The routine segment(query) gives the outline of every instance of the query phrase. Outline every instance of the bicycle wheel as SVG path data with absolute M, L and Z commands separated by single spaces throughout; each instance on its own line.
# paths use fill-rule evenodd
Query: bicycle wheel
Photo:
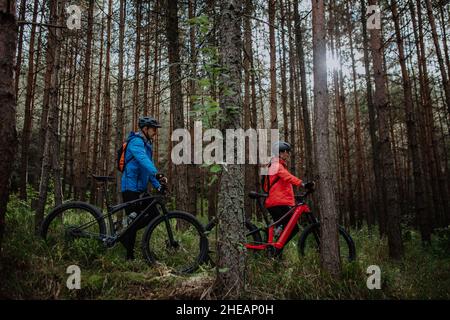
M 208 248 L 208 241 L 204 234 L 204 228 L 195 217 L 188 213 L 180 211 L 172 211 L 165 215 L 158 216 L 150 222 L 144 233 L 141 246 L 143 254 L 149 264 L 154 265 L 162 264 L 169 268 L 172 272 L 179 273 L 190 273 L 196 270 L 201 263 L 205 260 Z
M 298 244 L 299 256 L 312 255 L 320 253 L 320 223 L 314 223 L 305 228 L 299 239 Z M 345 231 L 343 227 L 339 226 L 339 244 L 341 260 L 345 260 L 352 261 L 356 258 L 356 251 L 354 242 L 350 235 Z
M 52 253 L 58 254 L 62 256 L 89 261 L 103 248 L 100 239 L 106 235 L 106 225 L 101 213 L 96 207 L 84 202 L 72 201 L 74 202 L 68 202 L 54 208 L 47 216 L 41 225 L 40 232 L 41 237 L 45 240 L 48 246 L 52 249 Z
M 208 246 L 209 244 L 208 252 L 207 261 L 214 266 L 216 262 L 217 258 L 217 235 L 214 229 L 217 224 L 217 218 L 214 218 L 206 225 L 205 230 L 208 237 Z M 263 243 L 261 235 L 257 228 L 254 224 L 249 221 L 245 221 L 245 226 L 247 231 L 246 236 L 246 243 L 251 244 L 255 244 L 255 245 Z

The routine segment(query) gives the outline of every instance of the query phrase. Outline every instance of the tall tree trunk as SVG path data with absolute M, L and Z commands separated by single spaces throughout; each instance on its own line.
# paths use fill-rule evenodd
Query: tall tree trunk
M 61 50 L 61 28 L 49 28 L 48 39 L 49 51 L 53 58 L 49 61 L 52 63 L 51 70 L 52 70 L 48 88 L 49 96 L 48 102 L 49 104 L 49 112 L 48 127 L 45 135 L 44 152 L 40 177 L 39 194 L 39 200 L 36 208 L 35 223 L 35 231 L 38 232 L 44 217 L 44 211 L 47 198 L 48 186 L 51 172 L 54 168 L 55 162 L 53 157 L 57 153 L 59 149 L 57 145 L 58 137 L 58 123 L 59 111 L 58 102 L 59 80 L 59 74 Z M 50 5 L 50 12 L 51 16 L 50 21 L 51 24 L 63 24 L 63 16 L 64 1 L 51 0 Z M 56 188 L 54 192 L 59 192 Z
M 316 131 L 316 137 L 314 145 L 315 154 L 316 171 L 319 177 L 318 190 L 320 211 L 321 213 L 321 262 L 324 269 L 334 276 L 340 275 L 340 260 L 338 236 L 338 214 L 335 201 L 333 172 L 331 166 L 331 156 L 329 148 L 329 129 L 328 125 L 329 109 L 327 82 L 325 9 L 323 0 L 312 0 L 313 45 L 314 83 L 314 127 Z
M 383 205 L 387 213 L 387 232 L 389 248 L 389 254 L 391 258 L 398 259 L 403 255 L 403 248 L 401 234 L 400 215 L 395 177 L 394 162 L 393 154 L 390 143 L 389 130 L 389 117 L 390 105 L 387 97 L 385 71 L 383 67 L 383 54 L 384 48 L 382 42 L 380 30 L 374 29 L 370 29 L 371 38 L 370 43 L 372 54 L 375 83 L 375 94 L 374 105 L 378 113 L 378 119 L 380 143 L 380 152 L 382 156 Z M 377 0 L 369 0 L 370 5 L 377 5 Z
M 414 111 L 412 87 L 408 70 L 406 64 L 406 60 L 405 53 L 401 31 L 397 6 L 397 1 L 393 0 L 391 3 L 391 8 L 394 21 L 395 31 L 403 82 L 404 99 L 407 133 L 408 143 L 410 151 L 413 169 L 414 187 L 415 213 L 420 225 L 421 233 L 423 242 L 429 243 L 431 239 L 431 226 L 429 223 L 428 212 L 425 208 L 425 204 L 422 175 L 422 165 L 418 145 L 416 121 Z
M 298 8 L 298 0 L 294 0 L 294 12 L 295 34 L 295 38 L 297 53 L 297 58 L 299 61 L 299 65 L 301 89 L 301 102 L 303 118 L 305 151 L 306 169 L 304 175 L 308 180 L 312 179 L 314 170 L 313 159 L 313 149 L 312 132 L 308 104 L 308 92 L 306 76 L 305 57 L 303 45 L 304 45 L 303 36 Z
M 111 157 L 110 154 L 111 136 L 110 131 L 111 133 L 111 104 L 110 81 L 110 63 L 111 41 L 111 27 L 113 11 L 113 5 L 112 0 L 109 0 L 108 9 L 107 28 L 106 32 L 107 36 L 106 41 L 105 64 L 105 70 L 104 93 L 103 101 L 104 109 L 103 107 L 104 118 L 102 131 L 103 135 L 102 140 L 102 174 L 108 177 L 110 168 L 109 166 Z
M 433 40 L 438 61 L 441 75 L 442 79 L 443 87 L 445 94 L 447 109 L 450 116 L 450 87 L 449 76 L 445 68 L 444 60 L 442 54 L 441 48 L 439 42 L 434 14 L 431 0 L 425 0 L 426 4 L 428 19 L 430 24 Z
M 120 0 L 119 15 L 119 49 L 118 74 L 117 87 L 116 110 L 116 117 L 117 121 L 116 130 L 116 137 L 115 150 L 119 150 L 123 142 L 124 138 L 124 104 L 123 100 L 124 82 L 124 41 L 125 19 L 126 10 L 125 5 L 125 0 Z M 116 180 L 117 182 L 116 186 L 117 202 L 120 202 L 121 180 L 121 175 L 120 171 L 116 170 Z M 152 96 L 152 101 L 154 99 Z
M 87 144 L 89 131 L 87 132 L 89 96 L 90 70 L 91 61 L 92 45 L 93 22 L 94 0 L 89 0 L 87 36 L 86 42 L 87 44 L 85 56 L 85 67 L 83 77 L 83 90 L 81 112 L 81 136 L 78 163 L 78 168 L 76 178 L 75 196 L 84 201 L 86 193 L 88 161 L 88 151 Z
M 17 54 L 15 70 L 15 95 L 17 100 L 19 97 L 19 84 L 21 72 L 22 60 L 22 54 L 23 50 L 22 49 L 24 41 L 23 42 L 24 29 L 25 25 L 21 24 L 19 27 L 19 36 L 17 44 Z M 26 9 L 26 0 L 21 0 L 20 6 L 19 9 L 19 20 L 21 21 L 25 21 Z
M 20 177 L 20 198 L 26 201 L 27 199 L 28 166 L 29 149 L 32 123 L 32 115 L 31 111 L 33 94 L 34 74 L 34 57 L 35 49 L 34 51 L 36 29 L 36 25 L 38 10 L 38 0 L 34 0 L 33 14 L 30 38 L 28 63 L 27 85 L 26 89 L 25 108 L 24 123 L 21 140 L 21 154 Z
M 280 0 L 279 5 L 280 3 L 280 23 L 281 31 L 278 33 L 281 34 L 281 39 L 279 39 L 279 55 L 281 58 L 281 70 L 280 74 L 281 80 L 281 99 L 283 119 L 283 135 L 285 141 L 289 141 L 289 126 L 287 108 L 287 90 L 286 67 L 286 52 L 285 33 L 284 29 L 285 23 L 285 18 L 284 1 Z
M 367 30 L 366 5 L 365 0 L 361 0 L 361 14 L 363 37 L 363 53 L 364 57 L 365 73 L 367 96 L 367 104 L 369 116 L 369 129 L 371 144 L 372 158 L 375 187 L 372 203 L 373 202 L 371 217 L 378 217 L 380 235 L 382 236 L 386 234 L 386 214 L 385 207 L 382 202 L 382 172 L 380 154 L 380 145 L 377 133 L 377 125 L 378 117 L 376 113 L 377 111 L 374 106 L 372 85 L 370 69 L 369 54 L 369 46 Z
M 244 98 L 243 102 L 244 116 L 244 129 L 253 128 L 257 128 L 253 122 L 252 124 L 253 111 L 251 97 L 251 76 L 253 72 L 252 67 L 252 47 L 251 22 L 250 17 L 253 11 L 253 0 L 246 0 L 244 10 L 245 14 L 244 23 L 244 48 L 243 67 L 245 75 L 244 84 Z M 254 165 L 247 164 L 245 168 L 245 195 L 250 191 L 255 190 L 255 181 L 257 177 L 255 174 Z M 252 218 L 254 206 L 254 201 L 248 197 L 245 197 L 245 214 L 248 219 Z M 248 153 L 249 147 L 246 142 L 246 154 Z
M 218 217 L 218 260 L 217 269 L 222 272 L 217 272 L 216 291 L 221 293 L 222 298 L 239 298 L 244 287 L 245 252 L 241 248 L 244 238 L 244 174 L 242 165 L 236 164 L 230 164 L 223 170 L 220 183 Z M 221 80 L 225 89 L 236 93 L 232 95 L 221 94 L 220 104 L 225 118 L 222 123 L 222 129 L 234 129 L 241 128 L 242 103 L 241 96 L 241 66 L 242 36 L 241 32 L 242 4 L 240 0 L 228 0 L 221 2 L 220 18 L 219 47 L 221 62 L 225 69 L 221 75 Z
M 16 117 L 16 102 L 15 79 L 15 55 L 17 43 L 17 35 L 18 29 L 16 21 L 15 8 L 15 1 L 6 1 L 2 0 L 0 3 L 0 97 L 0 108 L 2 116 L 2 124 L 0 127 L 0 137 L 2 141 L 0 144 L 0 260 L 1 256 L 2 243 L 5 227 L 5 218 L 10 189 L 10 177 L 17 148 Z
M 178 5 L 176 1 L 171 1 L 169 0 L 167 4 L 166 33 L 168 52 L 169 70 L 170 92 L 170 111 L 173 118 L 173 130 L 186 127 L 185 126 L 183 107 L 182 87 L 180 52 L 180 46 L 178 20 Z M 186 210 L 188 205 L 188 191 L 186 187 L 187 183 L 187 172 L 185 164 L 173 165 L 174 173 L 174 177 L 177 177 L 175 183 L 175 192 L 177 204 L 177 208 L 181 210 Z
M 275 24 L 276 4 L 276 0 L 269 0 L 268 3 L 269 27 L 270 59 L 270 118 L 271 128 L 278 128 L 277 111 L 277 93 L 276 70 L 276 54 L 275 31 Z
M 353 92 L 355 121 L 354 128 L 355 143 L 356 163 L 356 179 L 357 193 L 356 197 L 357 201 L 357 219 L 358 229 L 362 226 L 363 218 L 364 216 L 370 229 L 373 224 L 373 220 L 369 210 L 369 205 L 365 185 L 366 171 L 364 159 L 364 151 L 362 139 L 360 111 L 360 105 L 358 97 L 356 66 L 355 60 L 352 29 L 353 31 L 353 26 L 350 14 L 351 13 L 349 5 L 347 3 L 347 29 L 349 41 L 352 72 L 352 78 Z
M 134 61 L 134 72 L 133 95 L 133 116 L 132 125 L 134 130 L 137 130 L 138 115 L 143 111 L 140 104 L 139 93 L 139 88 L 140 66 L 140 58 L 141 36 L 141 30 L 142 10 L 142 6 L 141 1 L 135 1 L 136 11 L 136 41 Z M 174 2 L 169 0 L 169 3 Z
M 192 79 L 188 82 L 189 102 L 189 112 L 193 112 L 194 108 L 196 91 L 196 84 L 195 80 L 197 77 L 197 58 L 198 52 L 196 48 L 196 28 L 195 24 L 191 24 L 189 31 L 190 55 L 189 59 L 191 67 L 190 67 Z M 197 204 L 199 180 L 199 175 L 198 166 L 191 164 L 187 166 L 187 180 L 189 187 L 188 212 L 189 212 L 195 215 L 197 211 Z M 196 16 L 196 8 L 197 0 L 189 0 L 188 7 L 188 16 L 190 20 Z M 188 117 L 191 136 L 192 138 L 194 135 L 194 117 Z M 191 150 L 194 150 L 194 138 L 191 141 Z
M 98 72 L 98 80 L 96 94 L 95 110 L 94 121 L 95 126 L 94 129 L 94 136 L 92 156 L 92 172 L 95 174 L 99 174 L 98 168 L 99 168 L 98 162 L 99 162 L 98 158 L 101 154 L 99 146 L 99 131 L 101 102 L 102 86 L 103 57 L 104 29 L 104 19 L 102 18 L 101 26 L 100 41 L 100 48 Z M 92 178 L 90 201 L 92 203 L 96 203 L 97 199 L 97 185 L 94 179 Z

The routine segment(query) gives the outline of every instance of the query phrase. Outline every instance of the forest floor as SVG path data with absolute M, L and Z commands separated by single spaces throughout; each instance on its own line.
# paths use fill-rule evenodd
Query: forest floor
M 214 299 L 211 289 L 215 278 L 215 269 L 208 266 L 189 276 L 174 275 L 161 268 L 149 267 L 138 252 L 136 261 L 124 261 L 124 248 L 120 245 L 99 254 L 86 253 L 70 259 L 50 250 L 42 240 L 33 234 L 33 213 L 29 204 L 19 200 L 14 194 L 9 202 L 6 220 L 6 230 L 0 267 L 0 299 Z M 320 269 L 320 263 L 316 255 L 300 259 L 297 254 L 296 241 L 291 241 L 280 262 L 262 255 L 258 256 L 250 255 L 247 260 L 246 289 L 242 297 L 246 299 L 450 299 L 450 240 L 447 232 L 439 237 L 434 237 L 431 246 L 425 248 L 421 245 L 420 236 L 416 231 L 410 230 L 404 233 L 405 255 L 401 261 L 389 260 L 386 240 L 379 238 L 377 233 L 370 235 L 366 227 L 361 230 L 351 230 L 351 234 L 355 241 L 357 250 L 357 260 L 351 263 L 343 263 L 342 274 L 339 279 L 332 278 Z M 70 290 L 66 288 L 67 267 L 74 264 L 81 267 L 81 290 Z M 371 265 L 378 265 L 381 271 L 381 289 L 368 290 L 367 285 L 367 268 Z

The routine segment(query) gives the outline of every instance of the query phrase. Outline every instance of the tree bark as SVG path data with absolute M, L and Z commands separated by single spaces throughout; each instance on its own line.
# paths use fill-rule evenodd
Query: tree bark
M 52 169 L 57 169 L 53 166 L 57 164 L 53 158 L 59 150 L 57 145 L 58 139 L 58 123 L 59 111 L 58 102 L 59 80 L 59 74 L 61 50 L 61 28 L 50 28 L 48 35 L 49 51 L 51 56 L 55 58 L 50 60 L 51 66 L 49 69 L 52 70 L 50 78 L 48 91 L 49 95 L 48 104 L 49 102 L 49 112 L 48 125 L 45 136 L 44 151 L 40 178 L 39 191 L 39 197 L 36 209 L 35 222 L 35 232 L 38 233 L 44 217 L 44 211 L 47 198 L 49 180 Z M 64 16 L 63 13 L 64 1 L 51 0 L 50 5 L 50 11 L 51 15 L 50 24 L 62 24 Z M 55 192 L 59 192 L 55 187 Z
M 79 198 L 82 201 L 84 201 L 86 193 L 88 161 L 88 151 L 87 144 L 89 131 L 87 132 L 89 96 L 90 70 L 92 46 L 93 20 L 94 0 L 89 0 L 87 35 L 86 43 L 87 43 L 85 58 L 85 67 L 83 77 L 83 88 L 81 112 L 81 137 L 78 162 L 78 168 L 76 178 L 75 197 Z
M 20 177 L 20 198 L 26 201 L 27 199 L 28 167 L 29 148 L 32 124 L 32 114 L 31 112 L 33 92 L 34 76 L 34 55 L 35 51 L 34 49 L 36 29 L 36 25 L 34 24 L 31 27 L 29 50 L 28 63 L 27 85 L 26 89 L 25 108 L 24 123 L 21 140 L 21 154 Z M 37 20 L 38 8 L 39 0 L 34 0 L 33 15 L 32 21 L 35 23 Z
M 275 22 L 276 4 L 276 0 L 269 0 L 268 3 L 269 27 L 270 59 L 270 118 L 271 128 L 278 128 L 277 111 L 277 92 L 276 69 L 276 54 L 275 31 Z
M 180 128 L 185 128 L 184 114 L 183 109 L 183 102 L 181 76 L 180 45 L 178 19 L 178 5 L 176 1 L 171 1 L 169 0 L 167 4 L 166 33 L 168 52 L 169 70 L 170 92 L 170 111 L 173 118 L 173 130 Z M 181 210 L 187 210 L 188 202 L 188 191 L 186 187 L 187 183 L 187 172 L 185 164 L 173 165 L 173 176 L 177 177 L 175 183 L 175 189 L 177 208 Z
M 380 152 L 382 156 L 383 205 L 387 213 L 387 232 L 390 258 L 399 259 L 403 256 L 403 247 L 401 235 L 400 216 L 397 192 L 398 192 L 395 179 L 394 160 L 393 154 L 390 143 L 389 130 L 389 116 L 390 104 L 387 97 L 385 71 L 383 67 L 383 54 L 384 48 L 382 44 L 381 34 L 380 30 L 374 29 L 370 29 L 371 38 L 370 43 L 372 54 L 375 83 L 375 94 L 374 105 L 378 113 L 378 119 L 380 143 Z M 377 0 L 369 0 L 370 5 L 377 5 Z
M 124 138 L 124 104 L 123 100 L 124 82 L 124 41 L 125 19 L 125 0 L 120 0 L 119 15 L 119 49 L 118 74 L 117 87 L 116 110 L 116 116 L 117 120 L 116 131 L 116 146 L 115 150 L 119 150 L 123 142 Z M 117 202 L 120 202 L 121 182 L 121 175 L 120 171 L 116 170 L 116 179 L 117 183 L 116 186 Z
M 15 13 L 15 1 L 1 1 L 0 4 L 0 100 L 0 108 L 2 116 L 2 124 L 0 127 L 0 137 L 1 141 L 0 146 L 0 259 L 3 238 L 5 227 L 5 218 L 10 190 L 10 177 L 17 148 L 16 117 L 16 102 L 15 77 L 15 55 L 17 44 L 17 34 L 18 30 Z
M 218 245 L 217 280 L 215 286 L 216 292 L 220 293 L 222 298 L 235 299 L 241 296 L 244 285 L 245 251 L 242 247 L 244 240 L 244 174 L 242 165 L 236 164 L 229 164 L 223 169 L 220 183 L 218 213 Z M 242 103 L 241 96 L 241 68 L 242 36 L 241 32 L 242 4 L 240 0 L 221 1 L 219 43 L 219 51 L 222 65 L 224 69 L 220 76 L 223 86 L 222 90 L 231 90 L 234 94 L 228 95 L 221 94 L 220 103 L 223 113 L 222 129 L 232 129 L 241 128 Z
M 427 11 L 428 18 L 430 25 L 434 44 L 438 62 L 441 75 L 442 79 L 443 88 L 445 93 L 445 99 L 447 107 L 448 113 L 450 116 L 450 87 L 449 76 L 446 70 L 439 41 L 435 19 L 431 0 L 425 0 Z
M 316 137 L 314 145 L 315 154 L 316 171 L 319 177 L 318 186 L 318 193 L 321 216 L 321 241 L 320 245 L 321 263 L 324 269 L 334 276 L 340 275 L 340 260 L 338 236 L 338 216 L 333 185 L 334 181 L 331 165 L 331 156 L 329 148 L 329 130 L 328 123 L 329 113 L 327 81 L 326 48 L 326 30 L 324 0 L 312 0 L 313 45 L 314 83 L 314 127 L 316 131 Z
M 306 179 L 311 180 L 313 176 L 314 169 L 314 165 L 312 160 L 314 156 L 313 153 L 313 147 L 311 123 L 308 106 L 308 92 L 306 76 L 305 57 L 303 45 L 304 45 L 303 36 L 298 8 L 298 0 L 294 0 L 294 16 L 295 38 L 297 53 L 297 58 L 299 62 L 299 66 L 301 89 L 301 102 L 303 118 L 305 152 L 306 168 L 304 175 Z
M 428 243 L 431 241 L 431 226 L 429 225 L 428 212 L 425 208 L 425 204 L 422 175 L 422 164 L 418 147 L 417 130 L 416 121 L 414 111 L 412 87 L 410 78 L 406 63 L 405 53 L 401 31 L 397 6 L 397 1 L 393 0 L 391 3 L 391 8 L 394 21 L 395 31 L 403 82 L 404 100 L 408 143 L 410 151 L 413 169 L 414 187 L 415 213 L 420 225 L 421 233 L 423 242 Z

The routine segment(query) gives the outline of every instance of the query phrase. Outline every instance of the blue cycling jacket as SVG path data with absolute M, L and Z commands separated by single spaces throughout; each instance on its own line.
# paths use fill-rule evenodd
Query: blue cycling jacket
M 122 175 L 121 184 L 121 188 L 122 192 L 126 191 L 143 192 L 147 191 L 147 186 L 149 182 L 157 189 L 161 186 L 155 175 L 158 172 L 153 162 L 152 155 L 152 143 L 140 132 L 130 132 L 127 141 L 127 145 L 125 155 L 125 169 Z

